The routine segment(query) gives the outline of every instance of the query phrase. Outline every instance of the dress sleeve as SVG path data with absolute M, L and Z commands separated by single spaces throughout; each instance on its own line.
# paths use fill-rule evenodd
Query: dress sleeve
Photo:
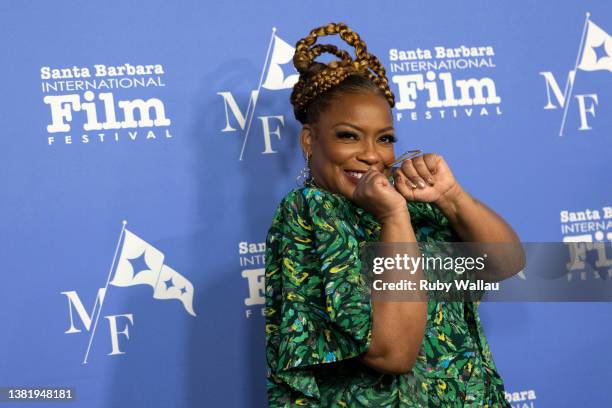
M 318 366 L 352 358 L 368 350 L 371 339 L 371 307 L 369 290 L 361 274 L 361 263 L 359 253 L 359 244 L 352 229 L 343 218 L 341 199 L 317 189 L 306 188 L 295 194 L 292 200 L 285 203 L 284 231 L 280 249 L 281 258 L 283 287 L 277 376 L 294 389 L 310 397 L 319 397 L 314 372 Z
M 336 339 L 336 346 L 333 355 L 328 355 L 329 359 L 336 360 L 354 357 L 366 351 L 371 339 L 371 310 L 370 293 L 361 271 L 362 266 L 359 243 L 352 230 L 347 224 L 347 219 L 336 211 L 343 206 L 331 200 L 325 201 L 320 194 L 315 194 L 309 205 L 309 214 L 314 227 L 315 251 L 320 265 L 320 272 L 323 279 L 326 318 L 330 323 Z
M 408 206 L 411 216 L 411 220 L 415 228 L 415 232 L 417 236 L 417 241 L 422 242 L 459 242 L 461 240 L 451 228 L 449 220 L 439 208 L 431 203 L 417 202 L 409 202 Z

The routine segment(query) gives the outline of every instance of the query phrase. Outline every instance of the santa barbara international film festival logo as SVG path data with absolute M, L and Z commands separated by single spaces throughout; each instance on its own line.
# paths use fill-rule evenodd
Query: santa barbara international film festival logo
M 268 45 L 258 85 L 251 91 L 248 101 L 237 101 L 231 91 L 224 90 L 216 93 L 223 99 L 225 114 L 225 127 L 220 131 L 241 133 L 242 139 L 242 145 L 238 160 L 243 160 L 245 156 L 245 149 L 250 134 L 251 134 L 257 105 L 263 90 L 274 91 L 284 90 L 293 88 L 299 77 L 292 64 L 292 60 L 295 50 L 292 46 L 277 35 L 274 26 Z M 281 132 L 285 124 L 284 114 L 265 112 L 258 116 L 256 125 L 260 127 L 261 133 L 262 149 L 261 154 L 273 154 L 278 152 L 274 148 L 274 140 L 280 140 L 282 136 Z M 283 70 L 290 71 L 287 75 Z
M 592 122 L 596 122 L 597 108 L 601 101 L 596 93 L 591 91 L 584 93 L 574 93 L 575 86 L 579 71 L 589 72 L 596 71 L 612 71 L 612 37 L 590 19 L 590 13 L 586 13 L 585 20 L 574 66 L 568 73 L 562 93 L 559 78 L 555 77 L 551 71 L 543 71 L 539 73 L 545 81 L 546 99 L 544 110 L 561 110 L 559 136 L 563 136 L 566 126 L 570 104 L 576 107 L 571 110 L 572 114 L 577 111 L 579 122 L 578 131 L 587 131 L 593 129 Z
M 188 314 L 196 316 L 193 308 L 194 288 L 190 281 L 165 263 L 165 255 L 159 250 L 132 232 L 125 228 L 127 223 L 125 220 L 116 246 L 114 255 L 105 285 L 99 288 L 91 312 L 88 313 L 77 291 L 71 290 L 60 292 L 68 299 L 68 309 L 69 327 L 64 333 L 69 335 L 82 334 L 82 329 L 89 333 L 83 364 L 87 363 L 91 348 L 107 294 L 110 285 L 117 287 L 129 287 L 137 285 L 150 285 L 153 289 L 153 298 L 159 300 L 175 299 L 180 301 Z M 130 339 L 130 327 L 134 327 L 135 321 L 133 313 L 126 311 L 119 314 L 111 314 L 102 316 L 107 320 L 103 326 L 109 330 L 110 338 L 110 352 L 106 355 L 117 355 L 126 354 L 121 349 L 121 341 L 126 341 Z M 119 251 L 119 255 L 117 263 L 117 255 Z
M 576 210 L 563 209 L 559 212 L 561 232 L 564 242 L 571 242 L 576 244 L 570 246 L 570 261 L 567 266 L 568 270 L 567 278 L 569 282 L 574 279 L 584 280 L 591 279 L 607 279 L 612 278 L 612 254 L 607 253 L 606 248 L 610 248 L 609 244 L 612 240 L 612 206 L 604 206 L 600 208 L 587 208 Z M 588 263 L 589 257 L 593 258 L 597 269 L 589 268 Z
M 49 119 L 45 128 L 48 134 L 46 143 L 49 147 L 61 145 L 66 146 L 112 144 L 158 140 L 169 140 L 173 137 L 170 131 L 171 120 L 166 115 L 166 109 L 162 100 L 157 97 L 143 99 L 143 95 L 148 95 L 166 86 L 163 81 L 164 69 L 161 64 L 147 65 L 134 65 L 127 63 L 119 66 L 112 66 L 97 64 L 90 67 L 74 65 L 68 68 L 54 68 L 44 65 L 40 70 L 41 88 L 43 95 L 43 102 L 49 109 Z
M 432 48 L 400 49 L 391 47 L 388 52 L 388 65 L 390 85 L 396 88 L 396 121 L 408 120 L 415 121 L 423 120 L 468 119 L 478 117 L 502 115 L 501 104 L 502 98 L 498 95 L 493 75 L 496 68 L 494 47 L 489 45 L 460 45 L 452 47 L 436 46 Z
M 265 310 L 264 306 L 265 302 L 265 262 L 266 242 L 249 242 L 243 241 L 238 244 L 239 264 L 242 269 L 241 275 L 246 281 L 247 292 L 248 296 L 243 300 L 246 307 L 245 312 L 245 317 L 249 318 L 255 314 L 259 314 L 264 315 Z

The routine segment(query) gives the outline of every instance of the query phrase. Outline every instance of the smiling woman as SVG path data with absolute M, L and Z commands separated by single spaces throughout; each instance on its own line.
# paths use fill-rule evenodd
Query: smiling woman
M 349 94 L 337 98 L 342 102 L 332 104 L 327 111 L 316 123 L 303 125 L 301 136 L 302 149 L 310 160 L 311 176 L 316 185 L 327 190 L 339 192 L 350 198 L 361 177 L 371 168 L 381 172 L 388 172 L 387 168 L 394 160 L 393 144 L 396 140 L 391 114 L 387 101 L 381 96 L 370 93 Z
M 289 192 L 275 211 L 266 242 L 265 268 L 267 380 L 269 407 L 373 407 L 510 406 L 505 399 L 503 382 L 496 370 L 474 303 L 427 301 L 395 302 L 372 300 L 361 269 L 360 247 L 368 241 L 413 243 L 427 241 L 519 242 L 514 231 L 497 215 L 462 189 L 442 157 L 431 153 L 404 161 L 392 176 L 389 169 L 395 160 L 394 145 L 396 138 L 391 110 L 395 102 L 382 66 L 358 35 L 344 24 L 332 23 L 314 30 L 297 44 L 293 61 L 300 74 L 291 96 L 295 116 L 302 124 L 300 140 L 306 163 L 304 187 Z M 355 49 L 356 58 L 332 45 L 315 45 L 317 37 L 336 34 Z M 326 64 L 313 61 L 324 51 L 340 59 Z M 522 269 L 522 253 L 516 252 L 514 270 Z M 423 277 L 419 267 L 414 276 Z

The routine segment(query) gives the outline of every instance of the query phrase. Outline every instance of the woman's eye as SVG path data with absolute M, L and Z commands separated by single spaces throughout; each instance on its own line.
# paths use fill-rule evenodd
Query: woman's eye
M 357 135 L 353 133 L 349 132 L 337 132 L 337 137 L 341 139 L 356 139 L 357 137 Z
M 380 138 L 380 140 L 386 143 L 394 143 L 398 140 L 397 139 L 394 135 L 385 135 Z

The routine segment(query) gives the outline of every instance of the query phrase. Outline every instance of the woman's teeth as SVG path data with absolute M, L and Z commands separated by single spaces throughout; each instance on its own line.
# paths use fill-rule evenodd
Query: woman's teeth
M 358 172 L 354 172 L 348 171 L 347 173 L 351 176 L 356 178 L 359 179 L 363 176 L 363 173 Z

